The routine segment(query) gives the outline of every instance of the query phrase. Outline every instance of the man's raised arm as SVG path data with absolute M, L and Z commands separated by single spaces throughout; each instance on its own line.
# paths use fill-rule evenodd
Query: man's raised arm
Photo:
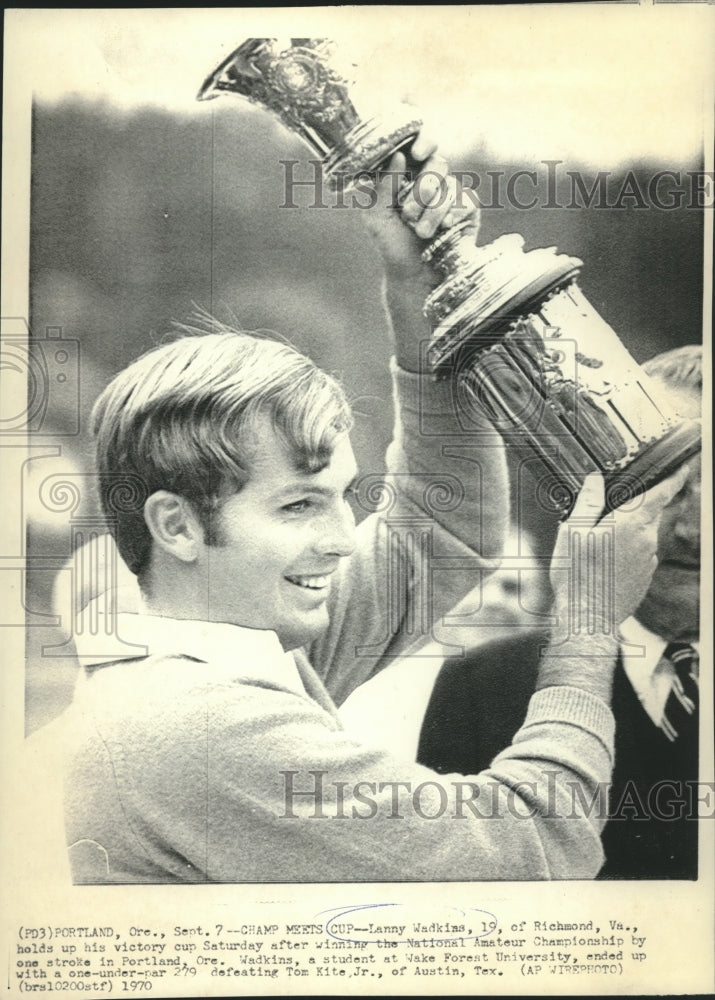
M 478 208 L 462 196 L 443 158 L 436 154 L 434 145 L 420 134 L 409 153 L 413 168 L 420 171 L 408 195 L 398 196 L 406 169 L 405 155 L 397 152 L 387 169 L 378 175 L 375 204 L 361 213 L 379 249 L 384 271 L 384 296 L 392 341 L 395 418 L 394 438 L 387 452 L 387 473 L 381 497 L 370 474 L 363 481 L 364 493 L 378 498 L 376 514 L 359 525 L 357 550 L 345 568 L 336 591 L 330 629 L 311 651 L 311 658 L 339 703 L 363 680 L 400 655 L 416 649 L 432 637 L 432 626 L 473 588 L 478 571 L 490 571 L 498 566 L 509 521 L 507 468 L 503 440 L 485 417 L 460 412 L 455 381 L 451 377 L 437 381 L 426 365 L 425 348 L 432 332 L 423 312 L 425 298 L 441 279 L 422 259 L 423 250 L 449 226 L 471 220 L 475 239 L 478 227 Z

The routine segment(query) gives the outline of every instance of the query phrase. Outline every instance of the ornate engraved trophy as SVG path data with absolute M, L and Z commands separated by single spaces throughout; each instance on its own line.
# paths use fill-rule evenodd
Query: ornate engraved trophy
M 347 190 L 356 176 L 374 171 L 402 146 L 409 143 L 417 135 L 422 123 L 405 104 L 378 113 L 356 108 L 353 99 L 355 88 L 342 74 L 337 64 L 334 44 L 325 39 L 291 39 L 282 44 L 278 39 L 247 39 L 207 78 L 198 94 L 198 100 L 210 99 L 225 93 L 237 94 L 277 115 L 286 127 L 299 135 L 322 160 L 324 173 L 332 185 L 340 184 Z
M 535 463 L 541 504 L 566 515 L 588 471 L 602 471 L 606 484 L 606 509 L 615 508 L 664 479 L 701 448 L 700 423 L 681 419 L 580 290 L 576 282 L 583 262 L 548 248 L 524 252 L 520 235 L 508 234 L 485 246 L 475 247 L 466 222 L 443 233 L 422 255 L 444 278 L 425 303 L 425 313 L 434 329 L 426 357 L 436 377 L 455 376 L 457 402 L 468 421 L 469 411 L 487 413 L 504 437 Z M 238 94 L 274 113 L 321 157 L 327 179 L 347 189 L 359 175 L 377 171 L 397 150 L 410 144 L 422 123 L 405 107 L 384 115 L 355 109 L 350 83 L 335 69 L 333 46 L 324 39 L 293 39 L 283 46 L 275 39 L 248 39 L 207 78 L 198 95 L 201 100 L 227 93 Z

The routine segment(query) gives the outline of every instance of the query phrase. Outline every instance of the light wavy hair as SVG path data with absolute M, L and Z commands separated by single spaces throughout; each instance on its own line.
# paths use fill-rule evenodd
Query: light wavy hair
M 99 397 L 91 414 L 103 511 L 124 562 L 140 579 L 148 564 L 152 541 L 143 516 L 144 501 L 155 491 L 166 490 L 187 499 L 199 518 L 208 544 L 220 544 L 216 515 L 223 501 L 242 489 L 250 477 L 252 455 L 261 449 L 258 423 L 267 417 L 300 471 L 315 472 L 328 465 L 337 437 L 352 427 L 350 408 L 340 383 L 288 344 L 224 327 L 215 333 L 194 332 L 150 351 L 117 375 Z

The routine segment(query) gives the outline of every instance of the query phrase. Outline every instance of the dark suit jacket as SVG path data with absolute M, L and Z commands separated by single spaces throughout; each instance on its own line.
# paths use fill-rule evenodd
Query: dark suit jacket
M 697 879 L 697 738 L 671 743 L 644 711 L 619 661 L 614 680 L 613 709 L 616 721 L 615 766 L 610 794 L 609 819 L 602 834 L 606 860 L 598 878 Z M 446 660 L 439 674 L 422 725 L 417 760 L 440 773 L 474 774 L 488 768 L 495 755 L 509 744 L 522 723 L 535 683 L 540 653 L 548 639 L 547 633 L 526 629 L 505 640 L 496 641 L 470 651 L 463 657 Z

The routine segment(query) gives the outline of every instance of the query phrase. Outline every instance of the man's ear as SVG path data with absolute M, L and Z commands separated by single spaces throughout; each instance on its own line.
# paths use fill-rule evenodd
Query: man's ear
M 184 563 L 194 562 L 198 557 L 204 534 L 203 530 L 191 506 L 185 498 L 164 490 L 160 490 L 150 495 L 144 506 L 144 518 L 155 545 Z

